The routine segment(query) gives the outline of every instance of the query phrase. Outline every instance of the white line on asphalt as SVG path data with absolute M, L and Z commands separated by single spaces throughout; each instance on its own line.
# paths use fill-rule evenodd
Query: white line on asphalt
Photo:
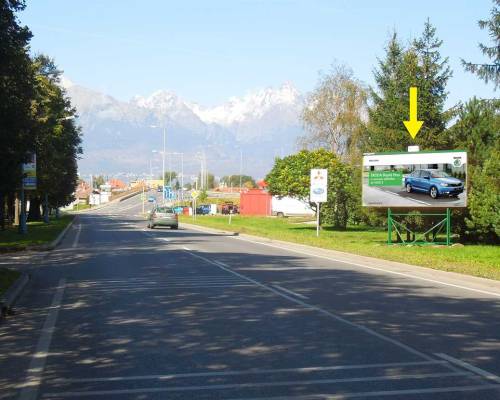
M 307 373 L 331 371 L 382 368 L 414 366 L 440 365 L 447 364 L 447 361 L 425 361 L 403 362 L 365 364 L 349 365 L 325 366 L 272 369 L 254 369 L 235 371 L 204 372 L 194 373 L 167 374 L 151 375 L 121 376 L 97 378 L 57 378 L 50 380 L 50 383 L 72 383 L 95 382 L 108 382 L 134 380 L 152 380 L 156 379 L 165 380 L 171 380 L 181 378 L 210 377 L 250 375 L 289 373 Z
M 424 281 L 442 285 L 466 290 L 489 295 L 496 297 L 500 297 L 500 293 L 493 292 L 476 289 L 465 286 L 454 284 L 432 279 L 420 277 L 412 274 L 394 271 L 378 267 L 367 266 L 367 265 L 349 261 L 333 258 L 335 257 L 324 256 L 301 250 L 255 241 L 240 237 L 230 236 L 232 239 L 250 242 L 251 243 L 275 248 L 317 258 L 325 259 L 331 261 L 339 262 L 346 265 L 357 266 L 368 269 L 384 272 L 391 274 Z
M 294 296 L 296 296 L 303 299 L 308 299 L 308 297 L 301 294 L 297 293 L 293 291 L 282 287 L 278 285 L 272 285 L 276 288 L 290 294 Z
M 429 356 L 419 351 L 396 340 L 376 332 L 371 329 L 348 320 L 342 317 L 325 310 L 317 306 L 312 305 L 303 301 L 285 294 L 275 289 L 237 272 L 229 268 L 223 266 L 207 258 L 191 252 L 186 251 L 191 255 L 218 267 L 230 273 L 252 282 L 256 285 L 272 292 L 295 303 L 299 304 L 306 308 L 314 310 L 322 314 L 353 327 L 354 327 L 380 339 L 393 344 L 403 349 L 428 361 L 436 361 Z
M 190 250 L 188 247 L 184 246 L 183 245 L 183 249 L 187 251 L 191 251 Z
M 446 372 L 448 373 L 409 374 L 405 374 L 385 376 L 377 376 L 330 379 L 322 379 L 295 381 L 283 381 L 263 382 L 220 384 L 184 386 L 156 387 L 129 389 L 103 390 L 72 392 L 56 392 L 43 394 L 43 397 L 76 397 L 91 396 L 110 395 L 129 394 L 148 393 L 171 392 L 196 391 L 201 390 L 214 390 L 237 389 L 260 387 L 278 387 L 283 386 L 288 387 L 294 385 L 321 385 L 339 383 L 362 382 L 370 382 L 411 379 L 420 379 L 450 377 L 463 376 L 469 376 L 471 373 L 461 372 Z
M 461 360 L 445 354 L 443 353 L 435 353 L 435 355 L 446 360 L 451 363 L 473 372 L 478 375 L 491 381 L 498 383 L 500 383 L 500 377 L 489 372 L 474 366 Z
M 74 242 L 73 240 L 72 248 L 74 248 L 78 245 L 78 241 L 80 236 L 82 226 L 81 222 L 78 226 L 78 229 L 76 234 L 75 235 Z
M 341 400 L 350 398 L 381 397 L 391 396 L 412 395 L 442 393 L 477 391 L 495 389 L 499 389 L 500 385 L 478 385 L 474 386 L 459 386 L 435 388 L 409 389 L 366 392 L 360 392 L 348 393 L 337 395 L 320 394 L 296 396 L 288 396 L 249 398 L 232 398 L 227 400 Z
M 21 390 L 19 397 L 19 400 L 34 400 L 37 398 L 39 387 L 41 383 L 47 357 L 60 308 L 66 284 L 66 279 L 61 279 L 59 282 L 41 332 L 42 332 L 36 347 L 35 352 L 30 362 L 25 382 L 20 386 Z
M 145 291 L 150 290 L 150 291 L 159 290 L 174 289 L 189 288 L 222 288 L 226 287 L 230 288 L 234 287 L 253 286 L 252 284 L 246 283 L 223 283 L 219 284 L 209 284 L 175 285 L 151 287 L 134 287 L 112 288 L 108 288 L 94 289 L 90 288 L 85 290 L 90 294 L 95 293 L 109 293 L 127 290 L 131 292 L 141 291 Z

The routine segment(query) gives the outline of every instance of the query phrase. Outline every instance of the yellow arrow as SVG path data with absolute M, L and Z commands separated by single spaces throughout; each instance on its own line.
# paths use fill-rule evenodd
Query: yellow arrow
M 403 121 L 403 123 L 413 139 L 414 139 L 423 125 L 423 121 L 417 121 L 417 87 L 410 87 L 410 117 L 409 121 Z

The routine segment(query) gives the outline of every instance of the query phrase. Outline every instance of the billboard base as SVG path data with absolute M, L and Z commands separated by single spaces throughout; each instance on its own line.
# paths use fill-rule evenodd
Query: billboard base
M 387 244 L 416 245 L 451 245 L 451 213 L 450 208 L 446 208 L 446 213 L 421 213 L 417 214 L 407 213 L 393 213 L 389 207 L 388 209 L 388 235 Z M 435 223 L 428 229 L 424 232 L 418 232 L 414 229 L 411 229 L 405 221 L 401 220 L 401 217 L 416 217 L 427 216 L 440 217 L 439 221 Z M 438 239 L 438 234 L 445 233 L 446 237 L 444 241 Z M 392 241 L 393 231 L 396 233 L 396 241 Z

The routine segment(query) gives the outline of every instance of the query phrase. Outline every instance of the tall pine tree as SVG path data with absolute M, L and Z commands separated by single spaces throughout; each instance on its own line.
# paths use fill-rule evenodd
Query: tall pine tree
M 436 29 L 427 20 L 421 37 L 414 40 L 408 48 L 404 48 L 398 39 L 396 32 L 392 35 L 386 48 L 385 58 L 378 63 L 378 67 L 374 72 L 377 89 L 371 89 L 372 106 L 369 111 L 370 120 L 365 151 L 406 151 L 408 145 L 418 144 L 423 149 L 442 149 L 448 146 L 447 136 L 444 132 L 449 117 L 443 108 L 447 96 L 446 84 L 451 75 L 447 58 L 442 58 L 439 50 L 443 42 L 436 37 Z M 423 126 L 416 139 L 412 139 L 402 122 L 409 119 L 409 89 L 413 86 L 418 88 L 418 119 L 424 121 Z

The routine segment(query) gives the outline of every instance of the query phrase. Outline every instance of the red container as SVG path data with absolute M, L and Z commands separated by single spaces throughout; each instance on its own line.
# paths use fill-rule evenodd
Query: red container
M 183 215 L 189 215 L 189 207 L 183 207 Z
M 250 189 L 245 191 L 240 194 L 240 215 L 248 215 L 267 216 L 271 215 L 271 195 L 264 190 L 260 189 Z

